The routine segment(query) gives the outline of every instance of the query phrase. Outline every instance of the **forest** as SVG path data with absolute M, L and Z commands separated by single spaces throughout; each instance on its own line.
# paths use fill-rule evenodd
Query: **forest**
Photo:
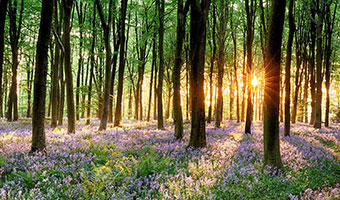
M 0 0 L 0 199 L 233 199 L 340 199 L 340 11 L 339 0 L 87 0 Z

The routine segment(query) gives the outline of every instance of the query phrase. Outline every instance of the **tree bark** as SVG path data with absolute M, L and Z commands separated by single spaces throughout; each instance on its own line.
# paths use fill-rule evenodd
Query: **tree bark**
M 163 50 L 164 30 L 164 8 L 165 4 L 164 0 L 156 0 L 157 5 L 159 13 L 159 71 L 158 78 L 157 97 L 158 102 L 157 104 L 158 110 L 157 108 L 158 115 L 157 113 L 158 121 L 157 125 L 158 129 L 164 129 L 163 109 L 162 93 L 163 87 L 164 66 L 164 54 Z
M 255 19 L 255 6 L 253 0 L 251 0 L 251 3 L 249 7 L 249 0 L 245 1 L 246 6 L 247 26 L 247 74 L 248 78 L 247 85 L 247 107 L 246 118 L 245 133 L 247 134 L 251 134 L 251 127 L 253 112 L 252 91 L 251 78 L 252 80 L 252 45 L 254 36 L 254 32 L 253 27 Z
M 111 81 L 111 67 L 112 63 L 111 62 L 111 53 L 110 36 L 111 28 L 112 16 L 112 12 L 113 0 L 110 0 L 109 5 L 109 15 L 108 20 L 105 19 L 102 7 L 99 1 L 100 0 L 96 0 L 97 7 L 101 22 L 104 33 L 105 56 L 105 79 L 104 88 L 103 105 L 103 109 L 101 117 L 100 125 L 99 130 L 106 130 L 108 118 L 109 102 L 109 97 Z
M 52 75 L 51 79 L 52 85 L 52 92 L 51 96 L 52 104 L 52 111 L 51 124 L 51 128 L 53 129 L 57 127 L 58 115 L 59 91 L 58 76 L 59 70 L 58 72 L 58 67 L 60 64 L 60 46 L 56 41 L 55 48 L 54 63 L 52 67 Z M 54 25 L 57 36 L 58 38 L 60 34 L 61 33 L 61 29 L 58 18 L 58 1 L 54 0 L 54 7 L 53 11 L 55 22 L 54 20 Z M 57 41 L 59 39 L 57 38 L 56 38 Z
M 237 48 L 236 31 L 234 26 L 233 25 L 233 20 L 232 22 L 233 16 L 231 16 L 230 19 L 230 23 L 232 31 L 231 36 L 232 34 L 233 46 L 233 66 L 235 75 L 236 91 L 237 94 L 236 99 L 236 109 L 237 123 L 241 122 L 240 121 L 240 117 L 239 102 L 239 85 L 237 73 Z
M 21 0 L 21 4 L 19 16 L 19 21 L 17 25 L 17 0 L 14 0 L 14 2 L 10 1 L 9 7 L 10 29 L 10 42 L 12 54 L 12 82 L 9 95 L 8 101 L 7 120 L 10 121 L 17 121 L 18 119 L 18 106 L 17 85 L 17 70 L 19 63 L 18 56 L 19 44 L 19 40 L 21 32 L 22 18 L 24 5 L 24 1 L 22 0 Z
M 334 26 L 335 19 L 337 7 L 336 3 L 334 10 L 333 17 L 331 18 L 330 10 L 329 6 L 327 7 L 326 16 L 326 22 L 325 20 L 326 26 L 326 43 L 327 43 L 325 51 L 326 51 L 325 56 L 325 66 L 326 92 L 326 102 L 325 121 L 325 127 L 329 127 L 329 122 L 330 102 L 330 93 L 329 95 L 330 86 L 331 64 L 332 46 L 332 38 Z
M 285 71 L 285 104 L 284 108 L 285 110 L 284 129 L 284 135 L 289 137 L 290 133 L 290 86 L 291 88 L 290 79 L 291 61 L 292 47 L 295 29 L 294 18 L 293 14 L 294 0 L 290 0 L 289 3 L 289 34 L 287 46 L 286 66 Z
M 283 27 L 285 12 L 285 8 L 286 0 L 273 0 L 272 3 L 271 15 L 269 25 L 267 40 L 266 55 L 267 57 L 265 65 L 265 85 L 264 108 L 264 166 L 269 166 L 274 167 L 274 170 L 282 169 L 282 164 L 280 152 L 279 135 L 279 117 L 280 79 L 280 66 L 281 48 Z
M 325 1 L 321 0 L 320 4 L 320 8 L 318 8 L 318 18 L 316 30 L 316 34 L 317 52 L 316 59 L 317 63 L 316 72 L 316 92 L 315 111 L 315 115 L 314 128 L 320 129 L 321 127 L 322 119 L 322 109 L 321 111 L 322 105 L 322 69 L 323 55 L 322 36 L 322 32 L 324 20 L 325 8 Z
M 44 150 L 46 146 L 45 139 L 44 125 L 45 123 L 45 110 L 46 88 L 46 80 L 48 68 L 48 47 L 50 39 L 50 35 L 52 23 L 53 5 L 53 1 L 49 0 L 42 0 L 42 7 L 40 24 L 39 35 L 37 45 L 36 55 L 37 55 L 35 72 L 34 85 L 34 99 L 33 108 L 32 131 L 32 141 L 31 152 L 40 151 Z
M 210 0 L 191 0 L 190 32 L 190 44 L 191 78 L 191 105 L 192 111 L 191 116 L 192 122 L 190 138 L 189 145 L 195 148 L 204 147 L 206 146 L 205 114 L 204 91 L 204 71 L 205 57 L 206 35 L 206 23 L 207 17 L 209 12 Z
M 73 2 L 73 0 L 63 0 L 64 14 L 64 25 L 63 29 L 64 39 L 65 44 L 64 45 L 65 50 L 64 57 L 65 82 L 66 82 L 67 104 L 68 129 L 68 133 L 75 133 L 75 111 L 74 104 L 73 83 L 72 69 L 71 60 L 71 56 L 70 37 L 71 27 L 70 25 L 71 13 Z
M 213 73 L 215 60 L 216 54 L 216 30 L 215 32 L 216 26 L 216 9 L 215 0 L 214 0 L 213 5 L 213 17 L 212 38 L 212 54 L 210 62 L 210 67 L 209 82 L 210 80 L 209 86 L 210 90 L 209 88 L 210 95 L 208 96 L 210 97 L 209 101 L 208 116 L 207 121 L 209 124 L 212 120 L 212 115 L 213 97 Z
M 3 90 L 2 86 L 3 84 L 3 70 L 4 52 L 4 29 L 6 17 L 6 13 L 7 9 L 8 0 L 0 0 L 0 117 L 4 116 L 3 115 L 3 109 L 2 111 L 3 103 Z
M 122 117 L 122 102 L 123 86 L 123 82 L 125 66 L 125 22 L 127 6 L 127 0 L 122 0 L 121 3 L 121 11 L 120 30 L 120 54 L 118 78 L 118 87 L 117 98 L 116 109 L 115 113 L 114 126 L 120 126 L 120 124 Z
M 156 56 L 155 57 L 156 53 L 156 42 L 154 37 L 153 36 L 152 43 L 152 62 L 150 82 L 149 91 L 148 109 L 147 117 L 147 121 L 150 121 L 151 109 L 152 94 L 153 84 L 153 78 L 156 65 L 156 58 L 155 60 Z
M 177 19 L 176 47 L 175 58 L 175 64 L 173 68 L 172 81 L 173 79 L 173 91 L 174 89 L 173 104 L 174 121 L 175 129 L 175 138 L 178 139 L 182 139 L 183 137 L 183 119 L 181 103 L 181 95 L 180 91 L 181 81 L 181 70 L 183 62 L 182 59 L 182 54 L 183 44 L 185 36 L 185 29 L 186 17 L 189 7 L 189 1 L 186 2 L 185 7 L 183 5 L 183 0 L 178 0 Z
M 91 109 L 92 87 L 92 80 L 94 76 L 94 69 L 95 61 L 94 52 L 96 39 L 96 4 L 94 3 L 93 17 L 92 24 L 92 39 L 91 46 L 90 63 L 91 67 L 90 68 L 90 75 L 89 82 L 88 95 L 87 114 L 87 118 L 86 123 L 88 126 L 91 122 Z
M 223 85 L 224 65 L 225 60 L 224 55 L 225 57 L 224 53 L 225 49 L 224 46 L 226 38 L 225 30 L 226 24 L 226 9 L 227 5 L 225 5 L 225 1 L 223 0 L 220 3 L 220 18 L 219 20 L 220 22 L 218 30 L 218 43 L 219 47 L 218 52 L 218 58 L 217 62 L 218 72 L 217 90 L 218 90 L 217 95 L 216 116 L 215 128 L 220 128 L 222 119 L 223 111 Z
M 311 78 L 310 79 L 311 99 L 311 113 L 310 124 L 313 125 L 314 125 L 315 119 L 315 97 L 316 93 L 315 88 L 315 39 L 316 29 L 316 25 L 314 22 L 316 12 L 315 14 L 316 7 L 315 9 L 314 6 L 317 3 L 313 0 L 311 4 L 311 17 L 312 19 L 310 20 L 311 26 L 311 31 L 310 29 L 311 34 L 310 51 L 311 52 L 310 59 L 310 74 Z

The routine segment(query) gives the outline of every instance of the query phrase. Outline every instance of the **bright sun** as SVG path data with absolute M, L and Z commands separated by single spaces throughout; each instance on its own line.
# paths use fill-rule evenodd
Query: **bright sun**
M 255 77 L 254 77 L 251 82 L 254 87 L 256 87 L 259 83 L 258 79 Z

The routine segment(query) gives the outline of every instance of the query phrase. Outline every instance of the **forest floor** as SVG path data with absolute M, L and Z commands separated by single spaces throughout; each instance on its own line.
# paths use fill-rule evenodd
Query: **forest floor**
M 15 122 L 0 121 L 0 199 L 340 199 L 340 125 L 333 124 L 331 128 L 316 130 L 309 125 L 300 123 L 292 125 L 291 137 L 284 137 L 281 129 L 280 140 L 281 152 L 284 168 L 284 172 L 275 177 L 268 171 L 262 169 L 263 149 L 262 122 L 254 122 L 251 136 L 243 135 L 244 123 L 224 122 L 222 128 L 214 130 L 214 124 L 207 124 L 207 148 L 196 150 L 187 147 L 190 131 L 190 124 L 185 124 L 185 135 L 182 141 L 174 140 L 173 131 L 174 127 L 168 122 L 165 130 L 156 130 L 156 121 L 146 122 L 124 121 L 122 128 L 108 127 L 107 131 L 97 132 L 99 122 L 94 120 L 91 125 L 84 125 L 84 121 L 78 122 L 76 134 L 72 135 L 66 134 L 67 129 L 65 125 L 55 129 L 46 128 L 47 154 L 29 154 L 31 139 L 31 119 Z

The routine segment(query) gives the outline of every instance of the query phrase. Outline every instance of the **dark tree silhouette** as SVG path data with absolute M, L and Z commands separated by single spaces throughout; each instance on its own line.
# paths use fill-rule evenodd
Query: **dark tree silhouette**
M 191 71 L 191 105 L 192 111 L 191 116 L 192 122 L 191 133 L 190 137 L 189 146 L 198 147 L 205 147 L 206 145 L 205 115 L 204 88 L 204 71 L 205 57 L 206 35 L 206 22 L 208 14 L 210 4 L 211 0 L 191 0 L 190 31 L 190 49 Z
M 267 39 L 265 71 L 265 82 L 264 105 L 264 166 L 271 166 L 277 169 L 282 169 L 282 164 L 280 152 L 279 137 L 279 121 L 280 81 L 280 67 L 281 49 L 283 26 L 285 14 L 285 10 L 286 0 L 273 0 L 272 3 Z
M 3 69 L 4 43 L 4 30 L 6 15 L 8 0 L 0 0 L 0 117 L 4 116 L 3 115 L 2 106 L 3 93 L 2 92 L 2 79 Z
M 44 124 L 45 122 L 45 110 L 46 88 L 46 80 L 48 68 L 48 47 L 50 40 L 50 36 L 52 23 L 53 5 L 53 1 L 49 0 L 42 0 L 42 7 L 40 23 L 39 35 L 37 44 L 36 55 L 36 64 L 34 82 L 34 100 L 33 104 L 32 135 L 32 141 L 31 152 L 42 151 L 46 147 L 45 140 Z

